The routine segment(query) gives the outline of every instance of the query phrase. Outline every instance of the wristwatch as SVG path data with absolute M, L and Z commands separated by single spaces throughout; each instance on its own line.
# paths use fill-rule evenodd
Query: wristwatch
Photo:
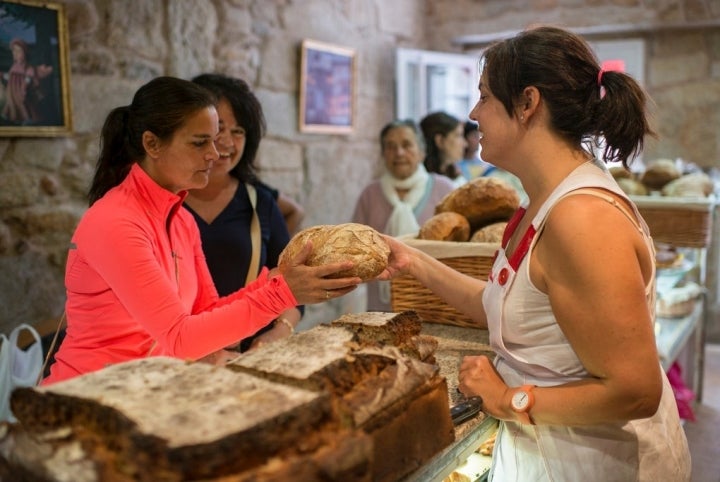
M 523 424 L 528 424 L 533 425 L 535 424 L 529 413 L 535 402 L 534 396 L 532 392 L 534 385 L 523 385 L 516 390 L 512 396 L 511 401 L 511 408 L 520 415 L 521 420 Z

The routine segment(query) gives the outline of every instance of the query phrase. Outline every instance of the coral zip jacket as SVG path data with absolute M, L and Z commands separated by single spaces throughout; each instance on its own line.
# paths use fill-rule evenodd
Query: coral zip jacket
M 102 368 L 107 365 L 152 355 L 164 355 L 187 359 L 198 359 L 253 334 L 285 310 L 298 304 L 282 275 L 269 278 L 265 269 L 254 283 L 228 296 L 219 298 L 209 273 L 202 250 L 198 228 L 190 213 L 181 206 L 186 193 L 173 194 L 158 185 L 135 163 L 125 180 L 109 191 L 86 212 L 74 233 L 67 261 L 65 282 L 67 291 L 67 333 L 44 385 Z

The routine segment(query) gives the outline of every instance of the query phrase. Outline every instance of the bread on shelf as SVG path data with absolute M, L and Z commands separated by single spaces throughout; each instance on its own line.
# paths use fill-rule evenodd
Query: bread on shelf
M 701 286 L 694 282 L 689 282 L 681 286 L 672 288 L 659 293 L 656 303 L 656 316 L 663 318 L 680 318 L 690 315 L 694 310 L 697 300 L 706 291 Z
M 640 181 L 651 190 L 660 190 L 668 183 L 678 178 L 682 175 L 681 171 L 677 168 L 676 164 L 673 160 L 667 159 L 657 159 L 650 162 L 640 176 Z

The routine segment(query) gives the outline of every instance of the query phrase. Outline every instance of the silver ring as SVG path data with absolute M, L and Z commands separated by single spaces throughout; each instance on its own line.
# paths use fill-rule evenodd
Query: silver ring
M 328 299 L 330 299 L 330 294 L 329 290 L 326 290 L 326 299 L 330 300 Z

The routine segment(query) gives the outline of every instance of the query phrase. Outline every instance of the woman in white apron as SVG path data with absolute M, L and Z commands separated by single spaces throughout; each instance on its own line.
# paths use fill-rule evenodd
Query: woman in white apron
M 469 117 L 478 122 L 484 159 L 520 177 L 529 199 L 509 223 L 487 282 L 462 275 L 427 255 L 388 237 L 393 251 L 385 279 L 401 273 L 410 274 L 489 331 L 491 344 L 497 355 L 493 364 L 484 356 L 466 357 L 460 369 L 460 391 L 483 398 L 485 411 L 502 421 L 493 456 L 492 481 L 619 481 L 689 481 L 690 459 L 673 394 L 658 360 L 653 329 L 655 272 L 653 244 L 641 215 L 586 145 L 588 139 L 605 137 L 604 160 L 626 163 L 642 148 L 644 136 L 652 133 L 645 116 L 645 95 L 634 79 L 620 72 L 604 72 L 585 42 L 571 32 L 540 26 L 486 49 L 480 83 L 480 99 Z

